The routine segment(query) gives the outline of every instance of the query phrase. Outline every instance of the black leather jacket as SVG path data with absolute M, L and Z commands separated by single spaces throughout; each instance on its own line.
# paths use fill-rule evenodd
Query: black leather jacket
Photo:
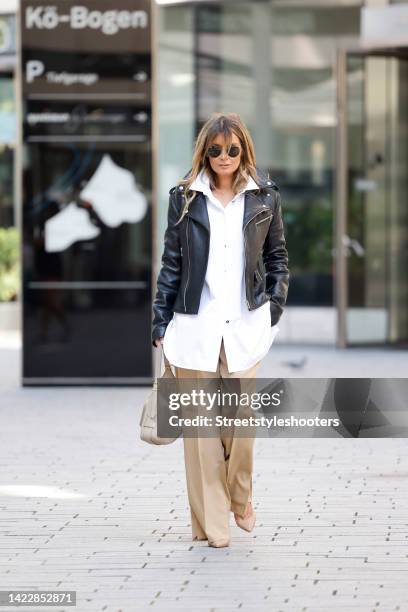
M 155 340 L 163 336 L 174 312 L 186 314 L 197 314 L 206 272 L 210 241 L 210 228 L 205 196 L 202 192 L 198 192 L 189 206 L 189 211 L 178 225 L 174 224 L 180 217 L 184 200 L 184 186 L 174 186 L 170 190 L 167 227 L 164 238 L 164 248 L 157 283 L 157 290 L 153 305 L 152 344 L 155 345 Z M 287 296 L 289 281 L 288 259 L 282 218 L 280 193 L 278 186 L 257 168 L 258 175 L 262 180 L 258 182 L 259 190 L 245 190 L 243 230 L 245 253 L 245 273 L 246 303 L 249 310 L 254 310 L 270 300 L 271 325 L 275 325 L 281 317 Z

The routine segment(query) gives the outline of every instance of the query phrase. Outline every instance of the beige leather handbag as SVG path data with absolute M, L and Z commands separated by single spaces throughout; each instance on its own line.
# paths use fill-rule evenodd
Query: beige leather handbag
M 146 400 L 144 404 L 140 420 L 140 438 L 147 443 L 158 445 L 169 444 L 173 442 L 179 437 L 179 433 L 175 437 L 167 438 L 162 438 L 157 435 L 157 419 L 158 397 L 158 377 L 167 378 L 175 378 L 169 360 L 165 357 L 162 342 L 155 352 L 154 369 L 154 381 L 152 390 Z

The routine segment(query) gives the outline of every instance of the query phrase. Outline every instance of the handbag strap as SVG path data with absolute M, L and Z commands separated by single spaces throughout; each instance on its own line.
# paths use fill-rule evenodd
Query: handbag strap
M 166 368 L 171 368 L 171 365 L 164 352 L 163 344 L 160 342 L 155 354 L 154 371 L 154 378 L 158 378 L 162 376 Z
M 155 351 L 154 358 L 154 370 L 153 374 L 156 379 L 162 376 L 162 364 L 164 352 L 162 343 L 160 343 L 158 347 L 156 347 L 157 350 Z

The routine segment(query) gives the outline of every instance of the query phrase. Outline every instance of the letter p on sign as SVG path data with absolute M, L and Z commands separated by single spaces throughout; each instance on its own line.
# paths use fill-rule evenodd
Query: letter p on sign
M 42 61 L 36 60 L 29 60 L 26 65 L 26 83 L 32 83 L 34 79 L 43 74 L 44 72 L 44 65 Z

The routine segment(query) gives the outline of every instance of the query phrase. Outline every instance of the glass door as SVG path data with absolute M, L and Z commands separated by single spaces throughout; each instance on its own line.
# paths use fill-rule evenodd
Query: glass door
M 408 58 L 406 50 L 389 52 L 382 50 L 366 52 L 360 51 L 339 51 L 337 67 L 338 91 L 338 120 L 336 235 L 336 296 L 338 311 L 338 329 L 337 342 L 338 346 L 387 344 L 402 345 L 408 343 L 408 79 Z

